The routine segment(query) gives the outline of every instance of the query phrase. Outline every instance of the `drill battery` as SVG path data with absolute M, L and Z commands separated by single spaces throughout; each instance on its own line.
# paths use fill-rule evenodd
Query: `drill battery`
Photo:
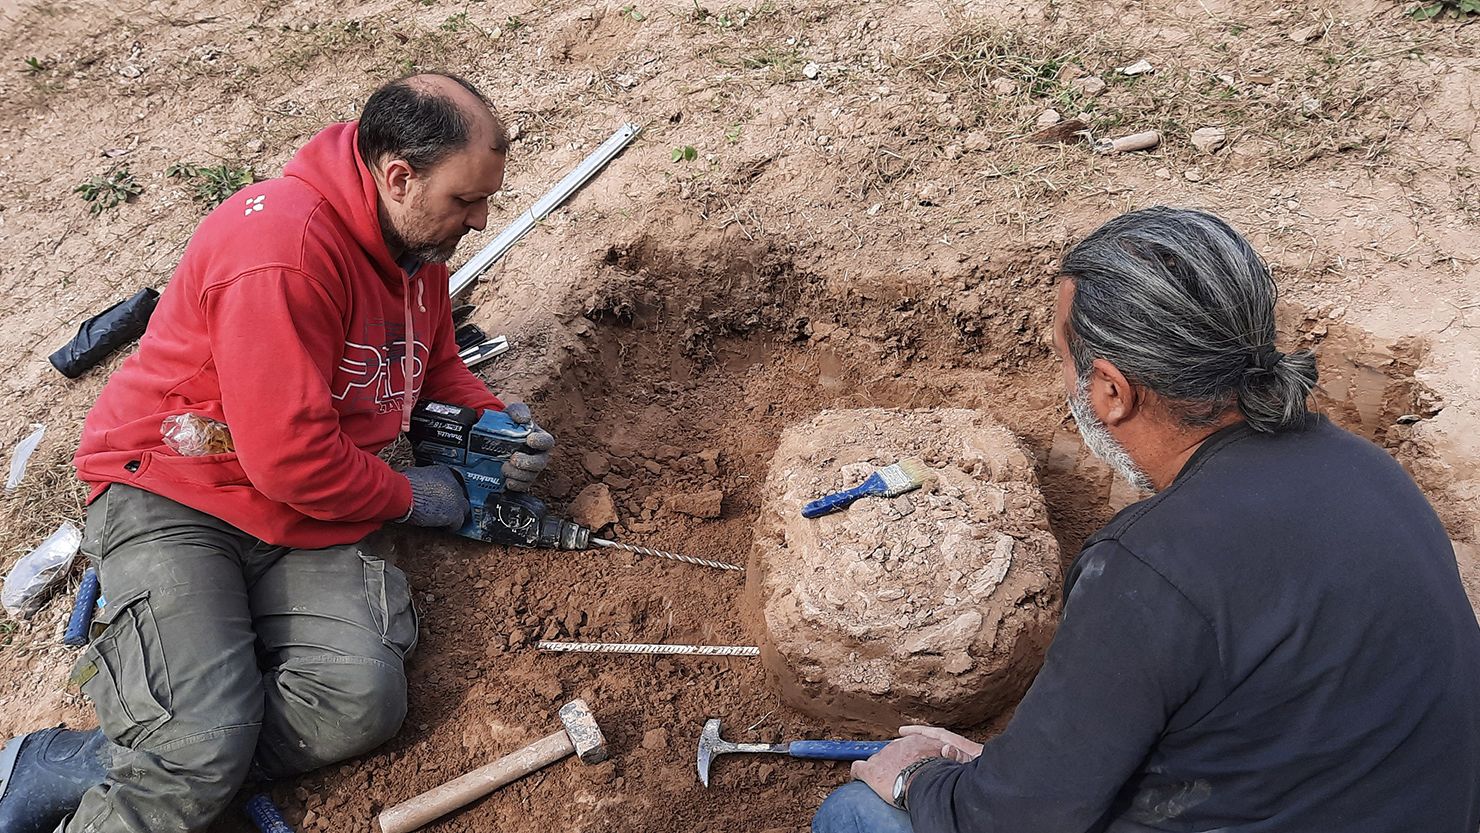
M 444 464 L 453 469 L 461 479 L 472 509 L 469 519 L 457 533 L 465 537 L 505 545 L 574 550 L 588 549 L 590 530 L 549 515 L 543 503 L 531 495 L 505 492 L 504 465 L 514 453 L 525 450 L 530 427 L 516 423 L 502 411 L 486 410 L 480 415 L 478 410 L 425 399 L 413 408 L 409 438 L 417 465 Z

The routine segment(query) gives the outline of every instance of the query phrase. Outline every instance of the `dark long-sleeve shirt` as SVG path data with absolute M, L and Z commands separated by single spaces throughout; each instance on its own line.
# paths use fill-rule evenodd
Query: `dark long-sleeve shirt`
M 1123 511 L 1087 543 L 1071 571 L 1063 620 L 1040 673 L 1007 727 L 972 764 L 934 763 L 921 769 L 909 791 L 915 833 L 1145 833 L 1149 831 L 1245 833 L 1475 833 L 1480 827 L 1480 627 L 1461 585 L 1451 544 L 1433 510 L 1407 474 L 1384 451 L 1314 415 L 1305 431 L 1269 436 L 1239 425 L 1218 432 L 1200 447 L 1168 489 Z

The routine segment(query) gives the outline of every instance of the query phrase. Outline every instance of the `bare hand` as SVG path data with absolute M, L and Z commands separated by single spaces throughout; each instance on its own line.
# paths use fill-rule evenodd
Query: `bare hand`
M 938 727 L 919 725 L 907 725 L 900 728 L 901 737 L 924 737 L 935 741 L 942 745 L 938 754 L 959 763 L 968 763 L 979 757 L 983 749 L 983 745 L 972 741 L 960 735 Z
M 917 735 L 901 738 L 890 743 L 868 760 L 853 762 L 852 767 L 853 778 L 864 782 L 884 800 L 892 804 L 894 780 L 907 765 L 921 759 L 940 756 L 941 742 Z

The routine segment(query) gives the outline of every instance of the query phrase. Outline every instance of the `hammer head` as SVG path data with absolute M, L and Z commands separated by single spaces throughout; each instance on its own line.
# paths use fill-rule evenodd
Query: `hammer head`
M 707 719 L 702 731 L 698 746 L 697 763 L 699 778 L 704 787 L 709 787 L 710 766 L 715 756 L 725 751 L 725 742 L 720 739 L 720 719 Z
M 575 699 L 562 707 L 559 711 L 561 721 L 574 747 L 575 753 L 583 763 L 589 764 L 602 762 L 609 756 L 606 741 L 587 704 L 581 699 Z

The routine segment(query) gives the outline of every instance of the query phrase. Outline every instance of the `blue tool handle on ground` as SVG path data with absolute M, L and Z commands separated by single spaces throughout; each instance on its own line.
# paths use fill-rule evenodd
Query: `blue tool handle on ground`
M 883 487 L 883 480 L 876 474 L 871 476 L 864 483 L 856 487 L 831 494 L 807 503 L 802 510 L 802 516 L 809 519 L 819 517 L 845 508 L 860 498 L 872 493 L 874 489 Z
M 245 806 L 245 811 L 257 828 L 264 833 L 294 833 L 291 827 L 286 823 L 279 810 L 266 794 L 258 794 L 249 800 Z
M 839 761 L 851 761 L 864 760 L 874 755 L 887 746 L 888 741 L 809 740 L 791 741 L 788 746 L 788 755 L 798 758 Z
M 88 640 L 88 633 L 92 622 L 100 592 L 100 582 L 96 570 L 90 567 L 84 573 L 74 604 L 62 642 L 68 646 L 76 647 L 85 645 Z

